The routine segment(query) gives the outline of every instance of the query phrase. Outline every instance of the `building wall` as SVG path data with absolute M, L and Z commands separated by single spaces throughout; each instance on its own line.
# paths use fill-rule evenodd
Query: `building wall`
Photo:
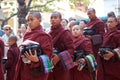
M 94 8 L 96 11 L 96 15 L 99 17 L 104 16 L 104 1 L 102 0 L 96 0 L 96 1 L 87 7 L 92 8 L 90 7 Z
M 17 4 L 16 0 L 4 0 L 3 2 L 2 0 L 1 7 L 1 8 L 6 18 L 10 17 L 10 13 L 14 13 L 13 14 L 17 12 Z M 17 17 L 16 16 L 12 17 L 12 18 L 8 20 L 8 24 L 12 26 L 14 32 L 16 35 L 17 31 L 18 25 L 17 26 L 18 22 Z M 12 1 L 13 5 L 10 4 Z M 13 9 L 14 9 L 14 10 L 13 11 Z
M 104 15 L 107 16 L 107 13 L 111 11 L 115 12 L 116 15 L 118 15 L 117 3 L 118 5 L 117 1 L 120 1 L 120 0 L 104 0 Z

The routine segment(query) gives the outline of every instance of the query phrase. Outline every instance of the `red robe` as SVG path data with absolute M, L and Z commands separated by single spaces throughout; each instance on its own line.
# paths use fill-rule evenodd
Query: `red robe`
M 0 38 L 0 80 L 4 80 L 4 74 L 2 62 L 2 58 L 4 54 L 4 43 Z
M 67 50 L 71 55 L 71 57 L 74 51 L 74 49 L 72 37 L 70 32 L 69 31 L 65 31 L 65 29 L 60 25 L 58 26 L 56 27 L 58 28 L 52 28 L 50 34 L 51 35 L 53 40 L 54 48 L 56 48 L 61 52 Z M 52 73 L 50 73 L 48 80 L 72 80 L 70 78 L 70 74 L 69 70 L 65 70 L 63 64 L 62 66 L 62 62 L 60 61 L 59 61 L 54 68 Z M 61 33 L 62 31 L 62 35 Z
M 117 29 L 120 30 L 120 23 L 117 24 Z
M 93 54 L 92 45 L 90 39 L 86 38 L 83 36 L 82 36 L 78 38 L 74 38 L 74 44 L 75 50 L 83 50 L 88 54 Z M 73 71 L 71 76 L 73 76 L 73 80 L 81 80 L 79 79 L 86 80 L 91 80 L 90 73 L 91 72 L 87 69 L 85 68 L 84 67 L 82 71 L 78 71 L 76 66 L 75 68 L 74 66 Z
M 95 34 L 98 34 L 103 35 L 105 31 L 105 29 L 104 31 L 105 26 L 104 22 L 96 17 L 94 19 L 90 20 L 90 21 L 87 25 L 88 28 L 90 29 L 94 29 L 95 30 Z M 93 45 L 93 49 L 94 53 L 96 59 L 97 57 L 97 55 L 100 45 L 95 45 L 94 47 Z
M 24 41 L 28 39 L 39 43 L 40 44 L 42 49 L 42 53 L 43 53 L 49 56 L 50 59 L 53 52 L 53 48 L 52 41 L 51 37 L 42 30 L 42 26 L 40 26 L 36 28 L 37 29 L 31 30 L 32 31 L 26 33 L 24 37 Z M 41 62 L 40 61 L 36 63 L 32 62 L 31 64 L 25 64 L 21 61 L 21 68 L 19 64 L 18 68 L 19 66 L 21 69 L 20 68 L 20 73 L 18 75 L 18 79 L 15 80 L 47 80 L 47 78 L 48 74 L 43 74 L 42 72 L 42 75 L 40 69 L 41 65 Z M 36 70 L 37 69 L 39 70 Z
M 120 61 L 117 54 L 115 53 L 113 54 L 115 54 L 111 59 L 107 61 L 108 60 L 105 60 L 98 55 L 99 56 L 98 59 L 99 59 L 98 62 L 98 67 L 99 65 L 98 72 L 98 78 L 97 76 L 98 79 L 96 80 L 120 80 Z M 120 47 L 120 31 L 116 30 L 118 29 L 113 29 L 113 30 L 108 32 L 104 35 L 103 44 L 102 46 L 109 46 L 115 48 L 116 48 Z
M 7 72 L 6 80 L 14 80 L 15 72 L 15 68 L 18 61 L 20 55 L 20 51 L 18 47 L 17 48 L 17 44 L 14 44 L 11 46 L 10 47 L 7 54 L 7 59 L 8 57 L 6 64 L 5 65 Z

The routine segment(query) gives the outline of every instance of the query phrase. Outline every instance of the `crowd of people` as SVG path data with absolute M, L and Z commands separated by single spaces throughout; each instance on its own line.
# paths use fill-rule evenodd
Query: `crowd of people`
M 75 18 L 70 18 L 69 20 L 62 18 L 62 17 L 61 13 L 56 11 L 52 12 L 50 19 L 51 27 L 50 32 L 46 33 L 42 27 L 41 23 L 42 17 L 39 11 L 31 11 L 28 13 L 27 20 L 28 26 L 24 25 L 26 24 L 21 24 L 20 29 L 18 29 L 18 35 L 14 34 L 11 26 L 6 24 L 3 28 L 4 32 L 5 32 L 0 39 L 0 80 L 116 80 L 120 80 L 120 42 L 120 16 L 116 17 L 116 15 L 112 12 L 108 13 L 107 16 L 107 21 L 103 21 L 96 16 L 96 12 L 94 8 L 90 8 L 87 10 L 87 14 L 90 20 L 88 22 L 84 20 L 80 20 L 80 22 L 77 22 Z M 6 73 L 6 79 L 4 77 L 4 73 Z M 3 64 L 3 60 L 7 60 L 4 62 Z

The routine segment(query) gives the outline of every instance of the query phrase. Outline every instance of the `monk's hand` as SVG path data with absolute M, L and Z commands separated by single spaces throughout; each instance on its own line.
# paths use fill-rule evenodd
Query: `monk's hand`
M 99 50 L 98 55 L 101 57 L 103 57 L 100 52 Z
M 83 58 L 79 58 L 81 59 L 77 60 L 77 64 L 78 64 L 77 70 L 81 71 L 85 65 L 86 63 L 85 59 Z
M 114 55 L 114 53 L 110 51 L 107 51 L 107 53 L 103 55 L 104 59 L 107 60 L 111 59 Z
M 60 60 L 59 56 L 57 54 L 53 54 L 52 59 L 53 66 L 54 65 L 56 65 Z
M 84 62 L 86 62 L 84 58 L 81 58 L 76 61 L 78 65 L 80 62 L 84 64 L 86 63 Z
M 88 38 L 91 39 L 91 36 L 89 35 L 84 35 Z
M 23 54 L 27 57 L 26 58 L 33 62 L 39 62 L 39 58 L 37 57 L 37 53 L 35 49 L 34 53 L 33 55 L 30 49 L 28 53 L 27 51 Z

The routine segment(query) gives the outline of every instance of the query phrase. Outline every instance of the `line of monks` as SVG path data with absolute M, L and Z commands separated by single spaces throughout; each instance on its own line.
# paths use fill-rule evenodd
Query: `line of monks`
M 16 41 L 15 37 L 12 37 L 10 41 L 9 40 L 10 47 L 7 55 L 8 59 L 6 63 L 7 73 L 6 80 L 120 80 L 120 70 L 119 72 L 120 66 L 120 56 L 119 58 L 120 52 L 120 32 L 118 22 L 115 16 L 109 16 L 107 21 L 106 24 L 102 21 L 96 17 L 95 12 L 96 14 L 95 9 L 91 8 L 89 8 L 87 13 L 90 20 L 88 24 L 87 25 L 87 29 L 90 30 L 94 30 L 94 34 L 88 34 L 89 32 L 86 35 L 84 32 L 78 25 L 74 25 L 70 30 L 66 30 L 61 24 L 62 17 L 60 13 L 56 11 L 52 13 L 50 19 L 51 25 L 51 29 L 48 35 L 44 30 L 43 31 L 41 24 L 40 26 L 41 18 L 41 14 L 37 11 L 31 11 L 28 15 L 27 20 L 30 30 L 25 34 L 22 45 L 28 45 L 36 43 L 40 44 L 42 53 L 47 56 L 48 57 L 42 56 L 38 56 L 36 51 L 35 50 L 33 55 L 31 51 L 30 51 L 23 53 L 25 54 L 20 54 L 20 51 L 16 45 Z M 1 38 L 0 41 L 0 63 L 1 61 L 0 68 L 0 80 L 4 80 L 4 73 L 2 63 L 2 57 L 4 54 L 4 43 Z M 88 56 L 89 54 L 94 55 L 96 61 L 97 61 L 96 65 L 98 65 L 96 70 L 91 70 L 89 63 L 90 64 L 95 65 L 95 62 L 88 63 L 88 58 L 89 58 L 91 62 L 93 60 L 93 56 Z M 78 54 L 74 52 L 77 51 L 83 51 L 84 55 L 83 57 L 79 57 L 78 59 L 74 60 L 74 54 Z M 50 61 L 46 58 L 49 57 L 50 60 L 53 66 L 52 67 L 52 72 L 47 69 L 51 68 L 49 67 L 50 63 L 46 63 Z M 56 53 L 52 50 L 56 49 L 58 53 Z M 45 69 L 48 70 L 48 72 L 45 71 Z

